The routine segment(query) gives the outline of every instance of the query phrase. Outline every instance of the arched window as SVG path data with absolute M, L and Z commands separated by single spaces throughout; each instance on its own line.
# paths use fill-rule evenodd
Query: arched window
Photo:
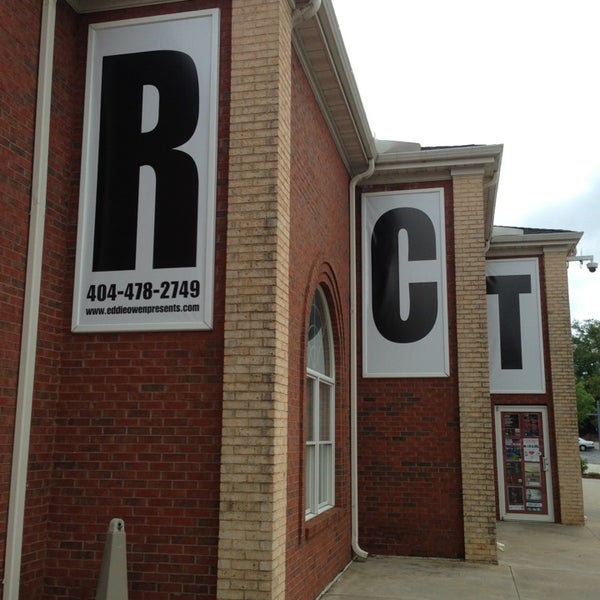
M 305 423 L 306 437 L 306 459 L 305 484 L 306 520 L 311 518 L 334 506 L 334 476 L 335 472 L 334 455 L 335 426 L 334 419 L 335 414 L 334 407 L 334 364 L 331 322 L 324 293 L 319 287 L 315 294 L 311 308 L 308 333 L 307 352 L 307 381 Z

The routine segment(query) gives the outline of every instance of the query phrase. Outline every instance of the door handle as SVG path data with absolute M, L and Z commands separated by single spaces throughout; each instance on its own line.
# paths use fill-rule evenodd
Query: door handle
M 542 465 L 543 471 L 548 471 L 549 469 L 549 458 L 545 457 L 547 456 L 542 456 Z

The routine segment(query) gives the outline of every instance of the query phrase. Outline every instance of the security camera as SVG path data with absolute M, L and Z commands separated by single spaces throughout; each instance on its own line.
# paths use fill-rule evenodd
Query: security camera
M 598 265 L 596 262 L 592 261 L 588 262 L 586 266 L 587 266 L 588 270 L 592 273 L 596 272 Z

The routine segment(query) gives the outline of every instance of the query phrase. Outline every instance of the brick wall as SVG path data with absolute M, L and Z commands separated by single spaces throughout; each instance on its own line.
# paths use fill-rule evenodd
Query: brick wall
M 77 17 L 63 1 L 58 2 L 48 198 L 39 343 L 25 531 L 21 596 L 29 598 L 91 598 L 96 588 L 105 537 L 110 518 L 123 517 L 126 527 L 130 598 L 215 598 L 216 590 L 223 347 L 224 285 L 227 206 L 230 33 L 230 2 L 196 1 Z M 86 49 L 87 23 L 204 8 L 221 7 L 220 109 L 216 242 L 214 330 L 208 332 L 70 334 L 70 329 Z M 29 24 L 18 29 L 23 32 L 37 29 Z M 24 10 L 11 7 L 15 15 Z
M 2 52 L 0 63 L 0 316 L 0 574 L 0 580 L 4 580 L 6 529 L 10 482 L 21 337 L 31 195 L 31 186 L 37 83 L 37 72 L 41 15 L 41 3 L 7 0 L 0 3 L 0 45 Z
M 496 546 L 496 526 L 494 470 L 490 405 L 487 330 L 487 305 L 485 283 L 485 251 L 483 203 L 483 172 L 453 170 L 455 218 L 454 224 L 456 253 L 455 259 L 457 299 L 456 308 L 456 319 L 458 346 L 458 379 L 460 403 L 460 428 L 463 500 L 465 559 L 476 562 L 493 562 L 497 561 Z
M 225 352 L 224 365 L 218 596 L 224 599 L 272 599 L 285 597 L 285 570 L 289 293 L 291 39 L 291 13 L 288 0 L 232 0 L 231 122 L 225 322 Z
M 570 324 L 570 315 L 566 261 L 565 253 L 548 251 L 543 256 L 545 279 L 544 292 L 546 303 L 548 325 L 547 330 L 548 345 L 550 357 L 550 374 L 552 394 L 553 410 L 555 421 L 556 470 L 560 497 L 560 521 L 564 524 L 583 524 L 584 520 L 579 450 L 575 442 L 578 432 L 573 363 L 573 351 Z
M 288 402 L 287 583 L 286 598 L 314 598 L 351 559 L 349 408 L 349 249 L 348 176 L 307 81 L 298 61 L 293 61 L 292 111 L 292 171 L 291 213 L 289 387 Z M 307 325 L 312 300 L 317 285 L 322 285 L 326 293 L 334 330 L 336 394 L 335 400 L 336 446 L 336 487 L 335 508 L 306 522 L 304 516 L 305 481 L 304 477 L 305 425 L 304 413 Z
M 454 192 L 450 181 L 397 186 L 393 189 L 444 188 L 445 206 L 450 365 L 450 377 L 444 378 L 358 379 L 359 495 L 359 530 L 361 547 L 371 553 L 425 556 L 439 556 L 455 558 L 464 557 L 461 485 L 460 430 L 457 362 L 456 303 L 454 265 L 454 237 L 455 221 L 453 203 Z M 363 186 L 362 192 L 392 189 L 380 186 Z M 359 363 L 359 376 L 363 367 Z

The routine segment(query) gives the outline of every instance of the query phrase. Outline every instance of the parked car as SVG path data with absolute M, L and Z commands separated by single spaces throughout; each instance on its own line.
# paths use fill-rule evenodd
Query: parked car
M 594 443 L 595 442 L 586 440 L 580 437 L 579 438 L 579 449 L 582 453 L 583 452 L 589 449 L 594 449 Z

